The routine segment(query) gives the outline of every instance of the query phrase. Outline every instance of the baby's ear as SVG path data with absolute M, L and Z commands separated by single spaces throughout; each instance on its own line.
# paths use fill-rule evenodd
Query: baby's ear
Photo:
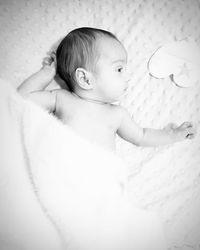
M 90 72 L 89 72 L 86 70 L 82 68 L 77 68 L 75 72 L 75 76 L 77 84 L 83 89 L 88 90 L 89 90 L 93 89 L 93 85 L 92 84 Z

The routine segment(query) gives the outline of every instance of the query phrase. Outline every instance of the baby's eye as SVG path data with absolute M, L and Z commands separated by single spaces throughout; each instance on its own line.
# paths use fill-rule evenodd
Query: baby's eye
M 117 71 L 121 73 L 123 69 L 122 67 L 118 68 L 117 67 Z

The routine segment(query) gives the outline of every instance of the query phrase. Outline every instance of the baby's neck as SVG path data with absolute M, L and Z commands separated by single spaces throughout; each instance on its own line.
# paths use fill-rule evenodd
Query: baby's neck
M 73 92 L 72 93 L 73 95 L 83 100 L 94 103 L 104 105 L 111 104 L 111 102 L 108 102 L 96 99 L 97 98 L 91 98 L 82 96 L 77 93 Z

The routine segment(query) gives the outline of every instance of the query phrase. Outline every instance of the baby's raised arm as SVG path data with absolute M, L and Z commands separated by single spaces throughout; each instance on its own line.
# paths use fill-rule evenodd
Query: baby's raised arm
M 177 142 L 186 139 L 191 139 L 195 136 L 196 132 L 196 130 L 192 124 L 193 123 L 187 122 L 183 123 L 180 127 L 169 126 L 163 129 L 142 128 L 137 125 L 133 120 L 128 112 L 124 108 L 120 107 L 119 112 L 119 113 L 121 117 L 121 122 L 117 132 L 119 135 L 121 137 L 127 141 L 139 146 L 157 146 L 169 144 Z
M 22 83 L 18 88 L 18 91 L 23 95 L 25 95 L 32 92 L 44 90 L 50 83 L 54 78 L 55 74 L 55 62 L 52 62 L 48 64 L 44 64 L 42 68 L 40 70 L 33 74 L 25 80 Z
M 37 72 L 32 75 L 24 81 L 22 83 L 17 89 L 20 94 L 24 97 L 38 104 L 51 112 L 55 111 L 56 103 L 57 90 L 48 91 L 44 89 L 51 83 L 54 78 L 55 74 L 55 64 L 56 63 L 52 62 L 49 64 L 44 64 L 44 66 Z

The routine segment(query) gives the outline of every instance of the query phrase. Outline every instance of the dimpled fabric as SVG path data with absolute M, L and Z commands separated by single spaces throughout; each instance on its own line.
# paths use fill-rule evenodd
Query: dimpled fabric
M 200 32 L 199 28 L 200 16 L 200 1 L 196 0 L 139 0 L 135 1 L 131 0 L 87 0 L 83 1 L 73 0 L 62 0 L 58 1 L 48 0 L 14 0 L 6 1 L 0 0 L 0 50 L 1 54 L 0 61 L 0 76 L 12 82 L 16 86 L 25 78 L 38 69 L 47 53 L 57 42 L 61 38 L 72 29 L 82 26 L 88 26 L 106 29 L 116 34 L 128 51 L 129 61 L 129 70 L 132 77 L 129 90 L 122 101 L 122 105 L 126 107 L 137 123 L 144 127 L 163 128 L 169 121 L 179 124 L 185 121 L 192 121 L 199 127 L 200 109 L 200 85 L 198 84 L 190 88 L 181 88 L 175 85 L 169 77 L 162 79 L 156 79 L 149 75 L 147 68 L 148 60 L 157 48 L 167 43 L 191 37 L 200 45 Z M 200 168 L 200 138 L 198 133 L 196 138 L 172 145 L 154 148 L 138 148 L 119 139 L 117 141 L 118 151 L 128 164 L 130 172 L 129 193 L 137 196 L 143 207 L 157 211 L 164 223 L 168 240 L 172 249 L 194 249 L 200 246 L 199 234 L 200 220 L 199 212 L 200 206 L 200 182 L 199 178 Z

